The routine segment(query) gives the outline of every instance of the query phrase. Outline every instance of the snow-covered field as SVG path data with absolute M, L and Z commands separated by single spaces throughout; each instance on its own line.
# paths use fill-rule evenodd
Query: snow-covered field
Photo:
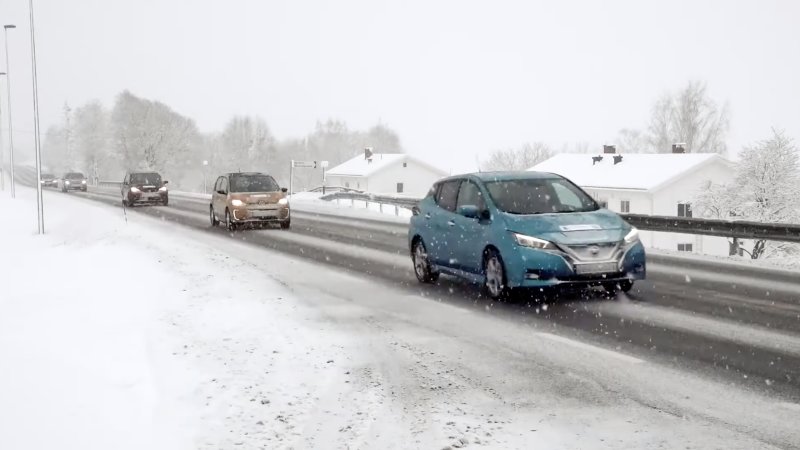
M 0 221 L 1 272 L 0 293 L 0 449 L 158 449 L 311 447 L 321 433 L 296 426 L 296 417 L 318 413 L 311 408 L 314 399 L 324 395 L 334 397 L 328 406 L 344 417 L 358 412 L 335 402 L 337 395 L 347 392 L 349 402 L 360 402 L 360 394 L 348 388 L 347 374 L 333 363 L 343 359 L 343 336 L 330 329 L 320 329 L 287 289 L 260 269 L 179 233 L 169 234 L 153 220 L 133 215 L 125 222 L 120 211 L 57 195 L 47 195 L 46 236 L 35 236 L 35 204 L 31 190 L 18 189 L 19 201 L 0 200 L 4 216 L 22 219 Z M 335 431 L 338 439 L 355 434 Z

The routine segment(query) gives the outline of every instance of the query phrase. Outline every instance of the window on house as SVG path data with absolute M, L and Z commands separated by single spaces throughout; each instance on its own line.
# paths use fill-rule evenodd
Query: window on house
M 345 182 L 345 188 L 350 188 L 350 184 L 349 182 Z
M 403 164 L 404 169 L 405 168 L 407 167 L 407 163 L 405 161 Z
M 606 199 L 596 199 L 597 202 L 601 208 L 608 208 L 608 200 Z
M 396 192 L 399 193 L 403 193 L 404 189 L 404 184 L 402 183 L 397 183 L 397 188 Z
M 629 213 L 630 211 L 630 201 L 628 200 L 622 200 L 620 203 L 620 212 L 623 213 Z
M 687 203 L 679 203 L 678 206 L 678 211 L 677 216 L 680 217 L 684 217 L 691 218 L 692 216 L 692 211 L 691 204 Z
M 679 244 L 681 243 L 677 244 L 678 250 L 680 252 L 692 252 L 693 250 L 693 244 L 689 243 L 687 243 Z

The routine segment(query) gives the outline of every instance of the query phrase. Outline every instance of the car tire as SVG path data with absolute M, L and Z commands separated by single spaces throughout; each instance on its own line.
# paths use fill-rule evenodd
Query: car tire
M 493 300 L 498 300 L 505 299 L 509 297 L 510 290 L 507 285 L 507 279 L 505 267 L 502 258 L 496 250 L 490 249 L 485 252 L 483 260 L 483 269 L 484 279 L 483 290 L 487 296 Z
M 286 230 L 290 229 L 291 225 L 291 221 L 290 220 L 280 221 L 280 228 Z
M 227 230 L 231 232 L 236 231 L 236 224 L 232 221 L 229 210 L 227 209 L 226 208 L 225 215 L 225 226 Z
M 170 200 L 166 199 L 162 201 L 162 205 L 164 206 L 168 206 L 169 202 L 169 201 Z
M 619 292 L 627 293 L 631 290 L 634 284 L 633 280 L 622 280 L 616 282 L 603 284 L 603 286 L 606 291 L 611 294 L 615 294 Z
M 422 240 L 418 239 L 414 244 L 412 251 L 412 261 L 414 265 L 414 272 L 419 282 L 424 283 L 433 283 L 438 280 L 439 274 L 432 269 L 427 250 Z
M 209 211 L 210 223 L 212 227 L 216 227 L 218 226 L 220 222 L 217 218 L 213 209 L 213 206 L 209 206 Z

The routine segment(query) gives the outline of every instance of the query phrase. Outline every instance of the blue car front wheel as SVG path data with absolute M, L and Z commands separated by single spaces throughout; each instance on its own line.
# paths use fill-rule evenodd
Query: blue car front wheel
M 505 267 L 502 259 L 497 251 L 491 249 L 486 251 L 484 259 L 484 289 L 489 297 L 495 300 L 503 298 L 507 296 L 509 290 L 506 277 Z

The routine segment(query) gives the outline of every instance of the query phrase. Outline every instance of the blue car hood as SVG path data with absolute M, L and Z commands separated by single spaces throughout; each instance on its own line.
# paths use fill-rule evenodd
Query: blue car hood
M 577 213 L 569 213 L 526 215 L 502 214 L 508 230 L 562 244 L 573 244 L 611 242 L 617 242 L 623 239 L 631 227 L 618 214 L 602 209 L 597 211 Z

